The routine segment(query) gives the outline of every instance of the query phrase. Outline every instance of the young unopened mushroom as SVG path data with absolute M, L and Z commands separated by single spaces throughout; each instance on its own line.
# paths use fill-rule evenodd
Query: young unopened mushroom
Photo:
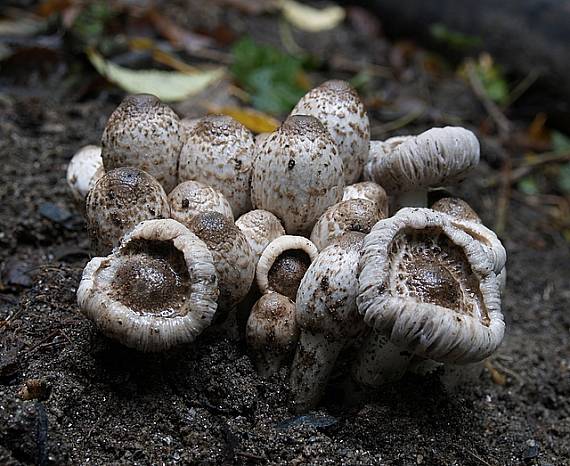
M 320 251 L 324 249 L 333 239 L 341 236 L 348 231 L 355 231 L 364 233 L 368 233 L 377 221 L 384 217 L 380 215 L 377 206 L 374 202 L 364 199 L 350 199 L 352 200 L 343 201 L 328 208 L 319 219 L 313 228 L 310 238 Z
M 294 301 L 296 297 L 299 285 L 309 266 L 319 253 L 316 247 L 309 239 L 299 236 L 283 235 L 270 242 L 263 252 L 257 264 L 256 275 L 256 282 L 261 293 L 272 291 L 280 293 Z
M 189 224 L 189 228 L 201 239 L 205 242 L 212 254 L 218 277 L 218 284 L 220 291 L 218 305 L 221 316 L 225 315 L 247 295 L 255 276 L 255 262 L 254 255 L 244 235 L 229 218 L 218 212 L 211 211 L 197 214 Z
M 168 196 L 168 200 L 172 218 L 188 226 L 194 216 L 201 212 L 213 211 L 218 212 L 226 216 L 232 221 L 234 220 L 232 209 L 229 203 L 221 193 L 213 188 L 203 183 L 195 181 L 187 181 L 180 184 L 174 188 Z
M 265 138 L 258 148 L 254 163 L 251 187 L 252 201 L 254 208 L 268 210 L 280 218 L 288 234 L 308 234 L 314 223 L 327 208 L 341 200 L 344 187 L 342 161 L 338 155 L 336 145 L 321 123 L 315 117 L 295 115 L 288 118 L 279 129 Z
M 360 263 L 358 307 L 366 322 L 377 332 L 364 347 L 353 374 L 362 385 L 376 385 L 391 379 L 389 367 L 396 366 L 391 356 L 408 358 L 414 355 L 452 364 L 464 364 L 481 360 L 493 353 L 502 341 L 504 330 L 498 278 L 495 273 L 495 265 L 485 245 L 453 224 L 453 217 L 428 209 L 403 208 L 390 218 L 378 222 L 366 238 Z M 384 354 L 382 345 L 389 341 L 388 351 Z M 378 334 L 386 337 L 385 341 L 378 340 Z M 395 352 L 392 344 L 401 350 Z M 377 375 L 383 373 L 384 380 Z
M 143 221 L 124 237 L 120 245 L 110 256 L 93 258 L 86 266 L 77 293 L 78 302 L 82 313 L 94 322 L 101 332 L 129 347 L 142 351 L 163 351 L 178 345 L 191 342 L 210 324 L 216 310 L 217 290 L 217 279 L 212 256 L 204 243 L 180 223 L 170 219 Z
M 316 117 L 327 129 L 338 148 L 339 155 L 343 162 L 344 179 L 346 184 L 355 183 L 360 178 L 364 164 L 368 155 L 370 136 L 369 122 L 365 108 L 356 91 L 348 82 L 340 80 L 330 80 L 311 90 L 299 101 L 291 113 L 293 115 L 310 115 Z
M 350 231 L 324 249 L 310 266 L 300 284 L 296 301 L 296 317 L 301 333 L 291 371 L 291 385 L 294 396 L 296 411 L 304 411 L 314 407 L 318 403 L 339 354 L 345 345 L 364 331 L 365 325 L 357 309 L 356 298 L 358 291 L 358 265 L 364 234 Z
M 94 249 L 98 254 L 108 254 L 113 247 L 118 245 L 125 232 L 144 220 L 168 218 L 170 214 L 167 197 L 161 185 L 149 174 L 136 168 L 123 167 L 112 170 L 103 175 L 95 184 L 87 196 L 86 207 L 87 230 Z
M 235 223 L 245 236 L 252 249 L 255 257 L 256 266 L 262 253 L 269 243 L 280 236 L 285 235 L 285 231 L 279 219 L 269 211 L 259 210 L 253 210 L 241 216 Z
M 427 188 L 456 183 L 464 179 L 467 175 L 479 162 L 480 150 L 479 143 L 475 135 L 470 131 L 460 127 L 446 127 L 444 128 L 433 128 L 417 136 L 386 141 L 381 147 L 379 154 L 370 161 L 371 167 L 367 172 L 372 175 L 372 180 L 381 185 L 391 196 L 395 194 L 399 195 L 398 206 L 427 206 Z
M 202 182 L 221 192 L 226 198 L 232 207 L 233 213 L 235 218 L 251 209 L 250 192 L 250 181 L 252 161 L 255 151 L 255 145 L 252 133 L 240 123 L 228 116 L 218 115 L 212 115 L 201 118 L 187 129 L 187 138 L 180 154 L 180 160 L 178 176 L 180 182 L 188 180 L 194 180 Z
M 388 197 L 384 189 L 379 185 L 370 181 L 365 181 L 350 185 L 345 186 L 342 200 L 344 201 L 354 199 L 365 199 L 375 203 L 382 218 L 387 218 L 389 211 L 389 202 Z
M 467 202 L 459 198 L 445 197 L 435 202 L 431 207 L 432 210 L 443 212 L 459 220 L 468 221 L 478 223 L 482 223 L 479 216 Z
M 68 166 L 66 179 L 69 186 L 75 203 L 83 211 L 85 207 L 85 200 L 89 191 L 90 191 L 96 182 L 104 173 L 103 162 L 101 156 L 101 148 L 93 145 L 88 145 L 80 149 L 72 158 Z
M 295 319 L 295 303 L 288 298 L 276 292 L 268 292 L 261 297 L 252 308 L 246 327 L 246 342 L 253 355 L 258 373 L 263 377 L 268 378 L 279 370 L 293 353 L 299 336 L 299 329 Z
M 134 167 L 145 171 L 156 178 L 163 187 L 167 193 L 177 185 L 177 175 L 178 159 L 182 145 L 182 141 L 180 129 L 180 120 L 174 111 L 155 96 L 148 94 L 138 94 L 125 97 L 119 106 L 111 115 L 107 123 L 102 136 L 102 157 L 104 165 L 106 171 L 121 167 Z

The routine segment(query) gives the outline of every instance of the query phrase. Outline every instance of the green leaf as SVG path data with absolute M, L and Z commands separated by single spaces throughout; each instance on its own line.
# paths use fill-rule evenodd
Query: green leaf
M 518 190 L 525 194 L 530 195 L 537 195 L 540 191 L 536 181 L 532 176 L 527 176 L 518 181 L 517 186 Z
M 570 194 L 570 163 L 566 163 L 560 167 L 558 178 L 558 185 L 562 192 L 566 194 Z
M 565 152 L 570 150 L 570 137 L 560 132 L 556 131 L 552 131 L 552 147 L 554 152 Z
M 440 23 L 435 23 L 430 26 L 430 33 L 433 38 L 440 42 L 444 43 L 449 46 L 458 49 L 465 49 L 477 47 L 483 43 L 480 37 L 468 35 L 448 29 L 446 26 Z
M 252 103 L 257 109 L 274 114 L 289 112 L 307 90 L 299 84 L 299 79 L 303 74 L 303 63 L 301 59 L 286 54 L 268 45 L 257 44 L 248 37 L 240 41 L 233 47 L 232 52 L 234 60 L 231 71 L 235 78 L 252 97 Z
M 86 52 L 90 61 L 100 74 L 129 93 L 147 93 L 155 95 L 165 102 L 179 101 L 200 92 L 213 83 L 221 79 L 225 72 L 225 68 L 217 68 L 212 70 L 189 74 L 173 71 L 149 70 L 133 70 L 121 67 L 106 60 L 97 52 L 91 49 Z

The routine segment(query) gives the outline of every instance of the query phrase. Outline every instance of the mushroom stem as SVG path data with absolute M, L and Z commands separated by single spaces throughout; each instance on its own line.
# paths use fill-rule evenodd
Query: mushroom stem
M 423 189 L 420 189 L 401 193 L 397 198 L 395 202 L 395 210 L 405 207 L 427 207 L 428 203 L 427 196 L 427 190 Z
M 395 345 L 383 334 L 375 330 L 370 333 L 360 352 L 352 372 L 352 376 L 357 383 L 364 386 L 375 387 L 398 380 L 403 376 L 409 364 L 413 354 Z
M 316 405 L 328 380 L 338 356 L 344 345 L 344 339 L 331 339 L 327 334 L 315 333 L 306 331 L 301 333 L 294 360 L 290 379 L 292 390 L 295 395 L 295 412 L 304 412 Z

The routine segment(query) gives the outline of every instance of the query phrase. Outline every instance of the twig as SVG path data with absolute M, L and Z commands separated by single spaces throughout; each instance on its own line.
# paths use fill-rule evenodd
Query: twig
M 415 110 L 397 119 L 383 125 L 379 125 L 371 128 L 371 133 L 375 135 L 381 134 L 385 134 L 396 130 L 401 128 L 407 125 L 423 115 L 424 110 Z
M 471 456 L 479 461 L 486 466 L 492 466 L 491 464 L 473 452 L 468 449 L 465 449 L 465 451 L 471 455 Z
M 501 107 L 504 110 L 509 107 L 523 95 L 536 81 L 540 76 L 540 72 L 533 68 L 522 81 L 518 83 L 515 87 L 509 94 L 506 100 Z

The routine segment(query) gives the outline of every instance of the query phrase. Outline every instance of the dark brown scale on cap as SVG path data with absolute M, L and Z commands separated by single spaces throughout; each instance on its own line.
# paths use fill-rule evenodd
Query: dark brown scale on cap
M 320 121 L 315 117 L 307 115 L 290 115 L 281 126 L 280 131 L 285 132 L 292 137 L 302 137 L 310 139 L 317 137 L 322 137 L 324 132 L 326 135 L 326 130 Z
M 218 212 L 211 211 L 197 214 L 189 224 L 191 230 L 210 247 L 216 245 L 229 241 L 236 236 L 236 232 L 239 231 L 233 222 L 225 216 Z
M 294 301 L 296 296 L 299 285 L 311 262 L 310 257 L 304 251 L 298 250 L 287 250 L 278 256 L 271 267 L 268 273 L 268 279 L 269 289 L 277 292 L 289 298 Z
M 477 213 L 473 210 L 469 204 L 463 200 L 458 198 L 447 197 L 440 199 L 431 206 L 432 209 L 438 211 L 445 213 L 459 220 L 464 220 L 481 223 L 481 220 Z

